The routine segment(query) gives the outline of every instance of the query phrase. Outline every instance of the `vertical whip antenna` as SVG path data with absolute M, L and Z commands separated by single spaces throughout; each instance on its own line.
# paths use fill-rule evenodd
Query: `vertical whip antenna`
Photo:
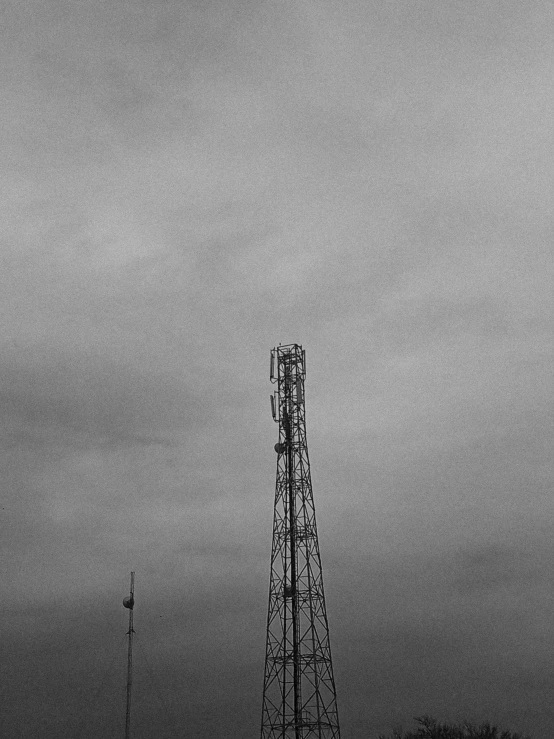
M 124 598 L 123 603 L 124 607 L 129 609 L 128 647 L 127 679 L 126 698 L 126 710 L 125 733 L 125 739 L 130 739 L 131 698 L 132 690 L 132 655 L 134 630 L 133 625 L 134 601 L 134 579 L 135 573 L 131 571 L 130 588 L 130 595 Z
M 277 464 L 263 696 L 261 739 L 340 739 L 340 734 L 320 557 L 306 436 L 304 393 L 305 367 L 305 352 L 299 344 L 276 347 L 271 353 L 270 380 L 278 386 L 271 398 L 272 416 L 279 425 L 279 439 L 276 445 Z

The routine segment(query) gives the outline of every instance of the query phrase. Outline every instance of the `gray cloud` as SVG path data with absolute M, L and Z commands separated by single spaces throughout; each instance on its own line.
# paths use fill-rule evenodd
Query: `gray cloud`
M 306 346 L 308 434 L 343 724 L 346 735 L 375 735 L 424 712 L 447 718 L 490 719 L 546 739 L 553 719 L 544 695 L 552 672 L 547 598 L 551 556 L 552 150 L 552 7 L 544 2 L 309 2 L 262 5 L 250 1 L 145 3 L 134 0 L 120 4 L 30 2 L 7 8 L 2 28 L 3 136 L 0 297 L 2 307 L 0 381 L 3 551 L 1 576 L 10 635 L 7 736 L 111 735 L 122 722 L 111 636 L 125 640 L 121 603 L 130 569 L 137 570 L 143 634 L 156 674 L 165 676 L 171 709 L 158 722 L 152 690 L 138 688 L 136 739 L 158 727 L 214 737 L 251 735 L 258 730 L 275 456 L 268 400 L 268 349 L 295 340 Z M 90 702 L 107 669 L 112 688 Z

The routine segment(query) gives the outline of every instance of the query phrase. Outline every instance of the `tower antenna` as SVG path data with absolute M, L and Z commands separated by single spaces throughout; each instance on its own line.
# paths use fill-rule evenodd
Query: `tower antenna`
M 124 598 L 123 603 L 124 607 L 129 609 L 128 647 L 127 679 L 126 702 L 125 739 L 130 739 L 131 698 L 132 692 L 132 655 L 134 630 L 133 625 L 134 601 L 134 581 L 135 573 L 131 571 L 130 588 L 130 595 Z
M 277 464 L 263 696 L 261 739 L 340 739 L 340 734 L 320 557 L 306 436 L 304 390 L 306 361 L 305 352 L 299 344 L 274 347 L 271 353 L 270 378 L 277 387 L 271 402 L 273 419 L 279 424 L 279 440 L 275 447 Z

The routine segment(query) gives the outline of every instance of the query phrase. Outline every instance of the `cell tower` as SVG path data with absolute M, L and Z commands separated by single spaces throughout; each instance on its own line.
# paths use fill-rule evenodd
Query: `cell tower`
M 134 579 L 135 573 L 131 571 L 130 592 L 129 596 L 124 598 L 123 603 L 124 607 L 130 610 L 129 611 L 128 648 L 127 682 L 126 691 L 126 710 L 125 733 L 125 739 L 130 739 L 131 698 L 132 692 L 133 641 L 134 631 L 133 625 L 134 593 Z
M 278 455 L 273 529 L 261 735 L 261 739 L 340 739 L 340 734 L 319 548 L 305 428 L 304 384 L 306 367 L 305 352 L 299 344 L 276 347 L 271 353 L 270 380 L 278 386 L 271 398 L 273 418 L 279 425 L 279 442 L 274 446 Z

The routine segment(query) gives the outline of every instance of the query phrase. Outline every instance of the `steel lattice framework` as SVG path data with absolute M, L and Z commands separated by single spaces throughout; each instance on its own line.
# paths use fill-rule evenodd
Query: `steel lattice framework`
M 340 739 L 335 686 L 332 665 L 322 574 L 306 436 L 304 399 L 305 353 L 301 346 L 295 344 L 277 347 L 271 353 L 271 381 L 278 385 L 271 399 L 273 418 L 279 425 L 279 442 L 274 446 L 278 455 L 273 529 L 261 735 L 261 739 Z

